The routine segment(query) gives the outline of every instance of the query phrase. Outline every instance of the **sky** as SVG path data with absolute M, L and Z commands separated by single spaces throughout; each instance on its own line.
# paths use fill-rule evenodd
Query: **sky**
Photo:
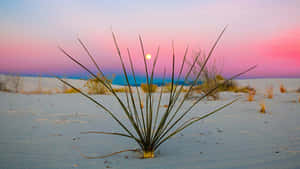
M 10 73 L 26 75 L 56 75 L 74 77 L 84 77 L 88 74 L 62 54 L 56 47 L 60 46 L 85 65 L 94 71 L 97 71 L 76 39 L 79 38 L 86 44 L 100 66 L 107 75 L 115 74 L 119 75 L 122 71 L 119 59 L 113 43 L 111 31 L 115 32 L 125 62 L 128 67 L 127 47 L 131 52 L 137 74 L 142 77 L 144 76 L 143 58 L 137 35 L 141 35 L 145 46 L 145 52 L 154 56 L 158 47 L 160 47 L 159 57 L 156 71 L 157 77 L 162 77 L 164 67 L 168 70 L 166 75 L 170 76 L 172 61 L 172 41 L 174 42 L 176 71 L 178 72 L 185 48 L 189 45 L 189 51 L 187 57 L 190 61 L 199 50 L 207 54 L 217 37 L 224 27 L 228 26 L 210 60 L 216 62 L 218 71 L 225 77 L 229 77 L 244 70 L 253 65 L 259 65 L 256 69 L 239 77 L 241 78 L 300 77 L 300 0 L 204 0 L 200 1 L 160 0 L 145 1 L 137 0 L 53 0 L 49 1 L 41 0 L 0 0 L 0 73 Z M 147 61 L 149 65 L 153 64 L 153 59 Z

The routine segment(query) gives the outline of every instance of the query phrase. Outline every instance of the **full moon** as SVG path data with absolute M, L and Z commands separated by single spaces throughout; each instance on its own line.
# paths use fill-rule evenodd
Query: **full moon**
M 150 55 L 152 54 L 147 54 L 146 57 L 147 60 L 150 60 L 152 56 Z

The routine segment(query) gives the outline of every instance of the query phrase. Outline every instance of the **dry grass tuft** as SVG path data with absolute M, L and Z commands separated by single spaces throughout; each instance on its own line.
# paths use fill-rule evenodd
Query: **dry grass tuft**
M 248 93 L 248 97 L 247 98 L 249 102 L 250 102 L 254 101 L 254 97 L 256 93 L 256 91 L 254 90 L 249 90 Z
M 141 88 L 144 93 L 155 93 L 157 91 L 158 87 L 157 85 L 153 84 L 148 84 L 150 85 L 146 84 L 142 83 L 144 84 L 141 84 Z
M 266 107 L 264 102 L 260 103 L 260 113 L 266 114 L 264 113 L 266 113 Z
M 99 79 L 106 83 L 107 84 L 111 84 L 112 82 L 113 81 L 109 79 L 99 73 L 97 74 L 97 78 L 93 77 L 95 78 L 88 79 L 84 86 L 88 88 L 88 94 L 108 94 L 110 93 L 109 89 L 106 88 L 99 80 Z
M 68 88 L 64 90 L 63 93 L 66 94 L 77 93 L 79 92 L 72 88 Z
M 124 93 L 129 92 L 129 91 L 128 87 L 123 87 L 119 88 L 114 88 L 113 91 L 117 93 Z
M 54 93 L 50 90 L 41 90 L 27 91 L 22 91 L 24 90 L 20 91 L 19 93 L 27 95 L 43 94 L 45 94 L 49 95 Z
M 268 87 L 266 93 L 267 91 L 266 96 L 268 99 L 272 99 L 273 97 L 273 87 L 269 87 L 269 89 Z
M 286 93 L 287 91 L 283 84 L 281 84 L 280 87 L 280 92 L 282 93 Z
M 172 88 L 172 85 L 173 84 L 169 83 L 163 86 L 161 86 L 162 88 L 162 92 L 165 93 L 170 93 Z M 181 88 L 181 92 L 187 92 L 189 91 L 185 88 Z M 173 85 L 174 88 L 180 87 L 181 86 L 175 85 Z
M 162 92 L 165 93 L 170 93 L 172 89 L 172 84 L 170 83 L 165 84 L 167 85 L 161 86 L 162 88 Z

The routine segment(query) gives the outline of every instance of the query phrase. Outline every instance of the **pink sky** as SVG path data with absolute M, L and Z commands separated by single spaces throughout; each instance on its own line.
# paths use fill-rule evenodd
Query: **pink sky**
M 222 72 L 226 77 L 257 64 L 259 68 L 242 77 L 300 77 L 300 14 L 297 8 L 300 4 L 299 1 L 270 1 L 266 0 L 260 1 L 205 1 L 201 2 L 193 1 L 186 2 L 174 1 L 154 1 L 150 3 L 131 0 L 126 2 L 93 1 L 87 2 L 79 1 L 73 2 L 56 0 L 49 2 L 33 0 L 34 1 L 1 1 L 0 24 L 0 73 L 43 74 L 75 75 L 81 72 L 79 68 L 58 51 L 57 46 L 60 45 L 89 67 L 94 68 L 84 52 L 80 47 L 76 40 L 79 36 L 85 42 L 105 72 L 112 73 L 120 73 L 120 64 L 114 48 L 111 33 L 111 27 L 116 33 L 122 50 L 125 55 L 127 47 L 131 49 L 137 71 L 142 72 L 143 66 L 138 39 L 138 34 L 142 34 L 146 48 L 146 52 L 154 55 L 157 47 L 161 47 L 158 71 L 161 75 L 163 67 L 171 68 L 171 41 L 175 41 L 176 60 L 178 61 L 182 58 L 185 46 L 189 45 L 191 49 L 189 55 L 190 59 L 193 51 L 203 50 L 207 52 L 225 25 L 229 25 L 213 56 L 219 64 L 223 64 Z M 125 58 L 127 63 L 127 54 Z

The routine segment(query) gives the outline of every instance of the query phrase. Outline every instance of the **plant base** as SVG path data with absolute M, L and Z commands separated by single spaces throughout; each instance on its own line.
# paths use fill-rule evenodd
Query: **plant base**
M 143 157 L 144 158 L 154 158 L 155 156 L 154 157 L 154 152 L 152 151 L 148 151 L 150 152 L 144 152 Z

